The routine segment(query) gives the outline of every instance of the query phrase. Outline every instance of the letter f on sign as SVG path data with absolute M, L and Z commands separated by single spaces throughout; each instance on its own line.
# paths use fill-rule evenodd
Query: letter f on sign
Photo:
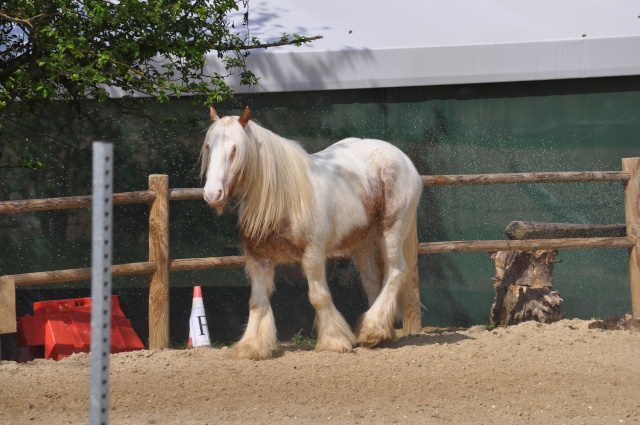
M 207 323 L 206 320 L 206 316 L 197 316 L 198 320 L 199 327 L 200 331 L 200 336 L 202 336 L 208 333 L 208 332 L 205 332 L 205 327 L 207 331 L 208 331 Z

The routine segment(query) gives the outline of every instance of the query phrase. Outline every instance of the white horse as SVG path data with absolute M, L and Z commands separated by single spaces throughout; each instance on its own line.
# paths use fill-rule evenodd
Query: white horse
M 308 281 L 310 301 L 316 311 L 317 350 L 348 352 L 357 343 L 368 348 L 395 339 L 394 321 L 401 313 L 405 333 L 421 332 L 421 308 L 417 270 L 417 208 L 422 188 L 421 178 L 409 158 L 390 143 L 377 140 L 350 138 L 341 141 L 320 152 L 310 155 L 296 143 L 279 136 L 250 120 L 250 111 L 247 106 L 241 116 L 219 117 L 214 108 L 210 110 L 211 125 L 206 135 L 201 154 L 201 175 L 206 177 L 204 200 L 221 214 L 232 198 L 239 200 L 239 222 L 247 270 L 251 280 L 251 290 L 249 320 L 244 335 L 231 351 L 234 358 L 269 359 L 279 350 L 275 324 L 269 300 L 274 288 L 274 266 L 278 264 L 300 262 Z M 351 257 L 357 267 L 370 308 L 362 317 L 355 335 L 333 304 L 325 276 L 326 257 L 340 255 Z

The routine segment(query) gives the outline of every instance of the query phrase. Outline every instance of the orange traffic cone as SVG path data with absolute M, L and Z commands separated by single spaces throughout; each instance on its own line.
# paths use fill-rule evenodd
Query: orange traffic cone
M 211 346 L 205 311 L 202 296 L 202 291 L 200 286 L 195 286 L 194 288 L 191 314 L 189 322 L 189 333 L 188 348 L 204 346 Z

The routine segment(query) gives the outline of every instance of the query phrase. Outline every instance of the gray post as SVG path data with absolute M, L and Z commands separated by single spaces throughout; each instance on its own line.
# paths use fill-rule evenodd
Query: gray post
M 89 417 L 91 425 L 106 425 L 109 421 L 109 370 L 111 338 L 111 311 L 112 307 L 111 296 L 112 281 L 111 270 L 112 259 L 113 185 L 113 144 L 104 142 L 93 142 L 92 210 L 92 298 L 91 321 L 91 365 Z

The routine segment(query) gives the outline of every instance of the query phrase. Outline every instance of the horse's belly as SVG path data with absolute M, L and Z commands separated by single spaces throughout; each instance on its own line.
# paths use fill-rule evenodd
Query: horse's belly
M 328 254 L 347 251 L 356 246 L 376 229 L 376 218 L 380 216 L 381 212 L 376 188 L 372 186 L 365 173 L 360 170 L 356 162 L 337 165 L 334 177 L 316 193 L 316 204 L 322 207 L 325 212 L 318 215 L 315 227 L 328 230 L 325 239 L 325 249 Z
M 273 264 L 294 263 L 301 261 L 306 245 L 294 242 L 292 239 L 284 236 L 272 236 L 258 242 L 252 242 L 250 239 L 243 242 L 245 253 L 257 258 L 269 259 Z
M 327 247 L 327 256 L 348 255 L 352 251 L 366 245 L 372 245 L 376 243 L 376 241 L 380 234 L 380 227 L 374 224 L 370 224 L 365 227 L 354 227 L 333 244 Z

